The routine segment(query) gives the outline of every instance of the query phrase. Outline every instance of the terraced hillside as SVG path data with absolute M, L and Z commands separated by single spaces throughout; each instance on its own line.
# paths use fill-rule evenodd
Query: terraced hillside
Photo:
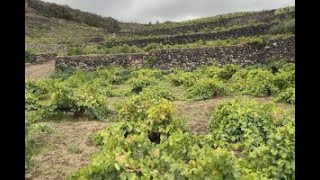
M 241 12 L 181 22 L 169 22 L 151 25 L 119 22 L 111 18 L 107 18 L 62 6 L 32 0 L 26 15 L 26 51 L 25 55 L 26 69 L 25 95 L 26 151 L 25 157 L 26 179 L 34 180 L 47 179 L 67 179 L 71 180 L 90 179 L 214 179 L 218 180 L 233 179 L 257 179 L 270 180 L 295 179 L 295 14 L 294 7 L 256 12 Z
M 229 14 L 219 16 L 215 16 L 210 18 L 206 18 L 177 23 L 168 23 L 157 25 L 152 26 L 145 30 L 133 31 L 125 32 L 127 31 L 120 31 L 119 34 L 130 35 L 141 35 L 145 36 L 150 35 L 170 35 L 181 33 L 204 32 L 213 31 L 241 24 L 253 24 L 259 22 L 267 22 L 278 21 L 285 18 L 289 17 L 294 17 L 294 11 L 290 10 L 286 12 L 280 12 L 276 10 L 267 10 L 269 11 L 253 12 L 249 12 Z
M 119 29 L 114 33 L 109 33 L 107 24 L 105 28 L 98 25 L 95 26 L 84 23 L 80 23 L 70 18 L 58 16 L 50 17 L 41 11 L 35 9 L 31 6 L 26 15 L 26 21 L 25 25 L 26 31 L 26 49 L 38 53 L 57 53 L 56 47 L 62 47 L 58 53 L 64 55 L 70 55 L 116 53 L 133 53 L 153 50 L 151 49 L 167 48 L 166 46 L 174 46 L 178 44 L 177 48 L 185 47 L 187 48 L 196 44 L 200 45 L 211 44 L 211 41 L 218 41 L 212 44 L 227 44 L 229 45 L 242 44 L 244 43 L 239 41 L 235 42 L 233 39 L 244 37 L 252 38 L 261 36 L 276 35 L 278 34 L 287 35 L 294 33 L 294 23 L 295 11 L 293 7 L 274 10 L 269 10 L 257 12 L 246 12 L 222 15 L 177 23 L 177 22 L 162 23 L 151 25 L 147 25 L 135 23 L 118 23 Z

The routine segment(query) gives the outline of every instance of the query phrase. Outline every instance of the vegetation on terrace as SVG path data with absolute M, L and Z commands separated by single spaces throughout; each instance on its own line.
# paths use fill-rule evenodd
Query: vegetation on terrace
M 174 38 L 175 36 L 188 35 L 198 34 L 211 33 L 215 33 L 219 32 L 228 31 L 241 28 L 254 26 L 265 25 L 269 23 L 264 23 L 252 21 L 251 21 L 249 22 L 228 27 L 216 27 L 212 29 L 209 28 L 205 28 L 197 32 L 190 31 L 185 33 L 179 32 L 175 34 L 154 35 L 150 34 L 145 36 L 141 35 L 123 36 L 109 36 L 108 41 L 125 41 L 136 40 L 149 39 L 162 38 L 169 37 Z
M 75 119 L 85 117 L 107 121 L 118 122 L 93 136 L 92 141 L 97 145 L 103 147 L 102 151 L 94 157 L 89 165 L 71 174 L 68 179 L 91 179 L 111 177 L 116 178 L 149 178 L 166 179 L 170 178 L 193 179 L 197 177 L 210 177 L 217 179 L 254 179 L 258 176 L 262 179 L 294 179 L 294 115 L 278 107 L 275 103 L 280 102 L 294 104 L 295 65 L 281 61 L 274 61 L 269 64 L 243 67 L 232 65 L 226 65 L 222 67 L 210 66 L 202 66 L 191 72 L 179 70 L 170 71 L 151 69 L 139 69 L 114 67 L 90 72 L 82 71 L 68 71 L 62 72 L 49 79 L 26 81 L 26 129 L 27 135 L 36 129 L 44 131 L 51 130 L 42 126 L 37 127 L 37 123 L 45 120 L 56 121 L 64 117 L 71 116 Z M 227 96 L 241 98 L 245 95 L 272 98 L 268 103 L 259 103 L 253 100 L 238 99 L 223 101 L 218 104 L 209 117 L 209 134 L 201 135 L 193 134 L 182 119 L 175 114 L 175 106 L 172 101 L 176 100 L 193 102 Z M 37 153 L 37 147 L 32 144 L 29 134 L 26 138 L 26 164 L 28 168 L 32 167 L 32 155 Z M 116 96 L 125 100 L 116 103 L 115 109 L 110 107 L 108 101 Z M 112 114 L 117 114 L 115 118 Z
M 64 148 L 66 143 L 69 151 L 82 159 L 85 149 L 69 142 L 84 142 L 88 139 L 74 140 L 75 136 L 74 131 L 86 131 L 90 122 L 108 123 L 108 127 L 90 136 L 90 141 L 99 149 L 90 162 L 75 166 L 76 170 L 70 174 L 71 170 L 51 168 L 44 173 L 34 172 L 35 176 L 42 179 L 50 173 L 60 174 L 55 179 L 215 179 L 259 179 L 268 180 L 295 179 L 295 121 L 294 117 L 295 93 L 295 65 L 279 60 L 268 63 L 242 67 L 237 65 L 211 66 L 201 66 L 192 71 L 176 69 L 170 71 L 147 68 L 142 69 L 111 67 L 95 71 L 71 70 L 56 73 L 50 78 L 38 80 L 25 80 L 25 109 L 26 113 L 25 124 L 26 131 L 25 142 L 25 159 L 26 170 L 32 169 L 37 161 L 35 157 L 43 151 L 43 145 L 52 143 L 48 142 L 45 135 L 64 131 L 54 131 L 49 123 L 58 122 L 68 119 L 68 124 L 73 124 L 71 137 L 61 136 L 59 140 L 60 145 L 48 146 L 47 151 L 51 148 Z M 111 39 L 107 28 L 103 22 L 106 18 L 55 5 L 32 0 L 34 2 L 39 3 L 37 8 L 31 10 L 26 17 L 26 43 L 80 43 L 89 42 L 95 37 L 100 38 L 99 42 Z M 211 47 L 237 45 L 254 42 L 260 43 L 273 38 L 286 38 L 294 34 L 295 23 L 293 18 L 289 17 L 284 21 L 273 20 L 278 23 L 270 30 L 270 35 L 241 37 L 210 41 L 199 41 L 195 43 L 176 45 L 150 44 L 143 48 L 125 45 L 108 48 L 96 45 L 68 49 L 65 53 L 69 55 L 108 53 L 123 53 L 146 52 L 159 49 Z M 172 23 L 153 25 L 146 25 L 118 22 L 123 31 L 130 30 L 172 27 L 241 16 L 253 13 L 237 13 L 178 23 Z M 49 159 L 56 164 L 64 163 L 70 165 L 64 157 L 58 161 L 51 156 L 55 151 L 44 155 L 43 162 Z M 77 126 L 76 122 L 82 119 L 90 119 L 85 128 Z M 37 51 L 27 49 L 25 57 L 29 61 Z M 275 10 L 275 14 L 293 12 L 292 8 Z M 91 18 L 92 22 L 83 21 L 85 16 Z M 195 105 L 207 103 L 210 108 Z M 214 31 L 222 31 L 227 29 L 219 27 Z M 182 107 L 178 104 L 188 104 L 188 108 Z M 47 166 L 43 164 L 37 164 L 37 168 Z M 201 133 L 194 129 L 204 128 Z M 258 22 L 249 22 L 248 27 Z M 61 142 L 61 138 L 71 140 Z M 115 41 L 123 38 L 116 36 Z M 213 30 L 203 29 L 204 32 Z
M 162 23 L 149 25 L 147 29 L 141 29 L 144 30 L 150 30 L 168 28 L 172 28 L 184 26 L 188 26 L 200 24 L 205 23 L 214 22 L 222 20 L 235 18 L 245 16 L 256 14 L 260 14 L 268 12 L 272 12 L 276 15 L 285 14 L 289 14 L 293 12 L 295 12 L 295 7 L 284 7 L 286 8 L 282 8 L 271 10 L 260 11 L 246 12 L 239 12 L 233 13 L 221 14 L 216 16 L 201 18 L 190 20 L 178 22 L 173 22 L 167 21 Z
M 291 37 L 293 35 L 287 34 L 283 34 L 281 35 L 268 35 L 260 36 L 246 37 L 232 38 L 221 40 L 206 41 L 200 40 L 195 43 L 184 44 L 170 45 L 166 44 L 166 45 L 155 43 L 151 43 L 146 46 L 142 48 L 135 46 L 136 45 L 131 46 L 127 45 L 117 46 L 110 48 L 102 46 L 93 45 L 89 46 L 74 48 L 68 48 L 66 55 L 70 56 L 74 55 L 97 54 L 106 54 L 129 53 L 134 53 L 149 52 L 154 50 L 169 49 L 178 49 L 191 48 L 210 47 L 229 46 L 246 44 L 247 43 L 263 43 L 269 40 Z

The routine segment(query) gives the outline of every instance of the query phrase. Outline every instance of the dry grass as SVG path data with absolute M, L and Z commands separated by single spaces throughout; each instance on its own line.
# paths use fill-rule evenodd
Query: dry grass
M 63 179 L 71 172 L 89 163 L 92 154 L 98 151 L 98 148 L 90 144 L 89 138 L 93 133 L 106 127 L 107 123 L 103 122 L 93 121 L 85 121 L 69 121 L 49 122 L 45 122 L 39 123 L 52 127 L 53 132 L 49 134 L 34 134 L 34 138 L 42 147 L 39 153 L 34 156 L 34 164 L 30 170 L 26 171 L 26 179 L 41 180 L 48 179 L 49 180 L 55 179 L 59 180 Z
M 193 133 L 198 134 L 206 134 L 209 132 L 208 127 L 209 119 L 210 115 L 212 112 L 215 104 L 216 104 L 222 100 L 228 99 L 232 97 L 218 97 L 220 98 L 216 98 L 200 101 L 175 101 L 174 103 L 176 107 L 178 112 L 177 115 L 182 118 L 186 119 L 188 127 L 190 128 Z
M 50 61 L 43 64 L 29 65 L 25 66 L 25 79 L 42 79 L 50 77 L 54 72 L 55 70 L 55 63 L 54 61 Z

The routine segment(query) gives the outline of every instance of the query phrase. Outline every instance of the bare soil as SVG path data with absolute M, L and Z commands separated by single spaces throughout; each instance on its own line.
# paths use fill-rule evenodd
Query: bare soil
M 42 79 L 50 77 L 54 72 L 55 70 L 55 63 L 54 61 L 50 61 L 42 64 L 28 65 L 25 66 L 25 79 Z
M 182 118 L 186 119 L 187 123 L 188 126 L 193 133 L 198 134 L 206 134 L 209 132 L 208 127 L 210 116 L 216 103 L 217 103 L 222 100 L 229 98 L 230 97 L 224 97 L 222 98 L 215 98 L 206 100 L 198 101 L 175 101 L 174 103 L 177 109 L 177 115 Z

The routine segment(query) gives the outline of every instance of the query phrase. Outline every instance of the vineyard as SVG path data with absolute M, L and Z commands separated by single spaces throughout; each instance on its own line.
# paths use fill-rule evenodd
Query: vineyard
M 295 9 L 291 7 L 262 11 L 233 13 L 181 22 L 169 22 L 154 24 L 122 23 L 110 17 L 106 18 L 67 7 L 35 0 L 31 0 L 30 7 L 26 14 L 26 43 L 25 60 L 26 66 L 25 95 L 25 165 L 26 179 L 38 180 L 43 179 L 94 180 L 115 179 L 204 180 L 273 180 L 295 180 L 295 65 L 294 61 Z
M 94 134 L 90 139 L 96 146 L 100 146 L 102 150 L 91 160 L 90 164 L 70 174 L 68 179 L 207 179 L 294 179 L 294 129 L 295 77 L 294 64 L 274 62 L 267 65 L 259 65 L 244 67 L 234 65 L 198 67 L 195 71 L 143 69 L 123 68 L 117 67 L 87 72 L 81 70 L 70 72 L 62 72 L 49 79 L 26 81 L 26 147 L 30 153 L 25 156 L 31 161 L 34 148 L 29 134 L 42 120 L 57 121 L 64 118 L 78 119 L 85 117 L 95 120 L 114 123 L 105 129 Z M 207 132 L 194 132 L 187 119 L 177 114 L 175 102 L 196 102 L 216 98 L 223 98 L 207 116 L 208 120 Z M 36 127 L 45 132 L 47 127 Z M 266 102 L 261 101 L 262 98 L 268 98 Z M 108 103 L 109 99 L 116 103 Z

